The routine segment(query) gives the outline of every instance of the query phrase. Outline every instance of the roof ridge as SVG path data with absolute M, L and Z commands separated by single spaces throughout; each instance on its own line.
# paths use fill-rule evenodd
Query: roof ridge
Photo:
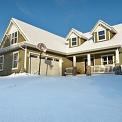
M 18 19 L 14 18 L 11 19 L 16 22 L 19 21 L 30 26 L 40 30 L 50 34 L 58 37 L 61 38 L 66 39 L 63 37 L 58 35 L 48 31 L 44 29 L 38 27 L 31 24 Z

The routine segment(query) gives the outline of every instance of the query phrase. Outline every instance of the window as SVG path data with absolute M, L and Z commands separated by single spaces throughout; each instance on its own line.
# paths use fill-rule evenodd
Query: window
M 0 56 L 0 71 L 3 71 L 4 59 L 4 55 Z
M 114 59 L 113 56 L 114 55 L 111 55 L 107 56 L 102 56 L 102 65 L 108 65 L 113 64 L 114 61 L 112 60 Z
M 13 55 L 13 61 L 12 68 L 14 69 L 18 68 L 18 63 L 19 59 L 18 61 L 19 57 L 19 53 L 18 52 L 14 52 Z
M 11 44 L 16 44 L 17 42 L 18 36 L 18 32 L 14 32 L 16 33 L 12 33 L 10 36 L 11 40 L 10 39 Z
M 76 46 L 77 44 L 77 39 L 76 38 L 72 38 L 72 46 Z
M 98 32 L 98 37 L 99 41 L 105 40 L 105 30 L 101 31 Z

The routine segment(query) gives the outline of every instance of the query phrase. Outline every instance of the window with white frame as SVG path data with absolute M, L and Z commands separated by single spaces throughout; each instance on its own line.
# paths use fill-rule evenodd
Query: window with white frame
M 15 33 L 10 34 L 10 43 L 12 44 L 16 44 L 18 40 L 18 32 L 13 32 Z
M 4 55 L 0 56 L 0 71 L 3 71 L 4 61 Z
M 102 65 L 110 65 L 114 63 L 114 60 L 113 55 L 109 55 L 107 56 L 103 56 L 101 57 Z
M 101 41 L 106 39 L 105 32 L 105 30 L 101 30 L 103 31 L 99 31 L 98 34 L 98 40 Z
M 13 55 L 13 62 L 12 67 L 13 69 L 18 68 L 19 55 L 19 53 L 18 52 L 14 52 Z
M 77 38 L 72 38 L 71 40 L 72 46 L 77 46 Z

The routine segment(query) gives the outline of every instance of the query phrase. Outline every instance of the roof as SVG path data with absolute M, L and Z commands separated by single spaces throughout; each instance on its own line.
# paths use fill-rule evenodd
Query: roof
M 107 49 L 111 48 L 120 47 L 122 46 L 122 24 L 114 25 L 115 26 L 110 26 L 111 28 L 112 29 L 116 31 L 117 33 L 111 40 L 107 41 L 99 42 L 100 43 L 95 43 L 93 42 L 91 32 L 89 32 L 83 33 L 73 28 L 71 30 L 69 33 L 72 31 L 74 31 L 79 35 L 85 38 L 87 38 L 87 41 L 86 41 L 81 45 L 77 47 L 71 48 L 67 47 L 69 46 L 65 44 L 66 40 L 66 38 L 61 37 L 39 28 L 26 23 L 21 21 L 14 18 L 13 17 L 11 21 L 14 22 L 24 35 L 26 38 L 26 44 L 33 45 L 35 48 L 38 43 L 43 43 L 47 46 L 48 50 L 59 53 L 68 55 L 73 54 L 87 52 L 100 50 Z M 101 21 L 102 20 L 98 21 L 101 22 Z M 109 26 L 108 24 L 107 26 Z
M 70 36 L 73 32 L 74 33 L 78 36 L 84 39 L 88 40 L 88 36 L 87 36 L 83 33 L 73 28 L 69 31 L 69 32 L 67 36 L 66 37 L 66 41 Z
M 39 28 L 26 23 L 21 21 L 14 18 L 12 18 L 12 19 L 16 24 L 19 28 L 24 34 L 26 36 L 27 40 L 26 42 L 30 44 L 37 45 L 39 43 L 44 43 L 47 47 L 48 49 L 55 50 L 60 52 L 64 52 L 65 48 L 66 50 L 65 42 L 65 38 L 62 37 L 51 33 L 42 29 Z
M 105 22 L 101 20 L 99 20 L 95 25 L 91 31 L 91 33 L 93 33 L 97 26 L 101 24 L 103 25 L 110 30 L 115 33 L 117 33 L 116 28 L 115 30 L 112 26 Z
M 68 49 L 67 53 L 69 54 L 81 52 L 86 52 L 98 50 L 107 49 L 115 47 L 119 47 L 122 46 L 122 24 L 117 24 L 119 25 L 112 26 L 117 32 L 117 33 L 111 40 L 107 41 L 103 41 L 98 43 L 94 43 L 92 39 L 89 40 L 84 42 L 83 44 L 77 47 L 71 48 Z

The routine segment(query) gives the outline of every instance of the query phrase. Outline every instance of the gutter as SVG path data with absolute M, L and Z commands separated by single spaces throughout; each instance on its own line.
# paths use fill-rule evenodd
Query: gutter
M 37 45 L 30 44 L 25 42 L 21 42 L 21 43 L 9 46 L 10 47 L 0 48 L 0 54 L 5 53 L 9 51 L 14 51 L 12 50 L 21 49 L 19 48 L 24 49 L 25 47 L 29 47 L 36 48 L 38 50 L 36 46 Z M 108 49 L 108 47 L 104 47 L 106 48 L 99 48 L 88 50 L 82 51 L 72 52 L 74 53 L 70 52 L 72 53 L 67 53 L 54 50 L 50 49 L 47 49 L 48 52 L 51 52 L 65 56 L 75 55 L 81 53 L 88 53 L 101 50 L 105 50 Z M 122 45 L 116 45 L 114 46 L 109 46 L 109 50 L 110 49 L 115 48 L 122 47 Z

